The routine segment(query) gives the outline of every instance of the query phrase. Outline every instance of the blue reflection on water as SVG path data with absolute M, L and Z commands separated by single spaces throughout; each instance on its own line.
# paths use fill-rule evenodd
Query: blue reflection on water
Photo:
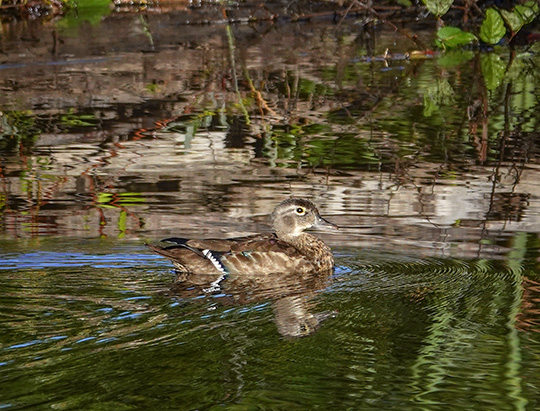
M 34 340 L 23 343 L 17 344 L 16 344 L 6 347 L 6 349 L 12 349 L 25 348 L 42 342 L 42 340 Z
M 39 344 L 46 343 L 54 341 L 62 340 L 68 338 L 66 335 L 58 335 L 60 336 L 55 336 L 44 339 L 36 339 L 25 342 L 20 343 L 11 345 L 4 348 L 4 350 L 9 350 L 16 349 L 25 348 Z M 5 365 L 6 363 L 2 364 L 1 362 L 0 365 Z
M 82 343 L 88 341 L 94 340 L 97 337 L 86 337 L 84 338 L 83 338 L 74 342 L 77 344 Z
M 115 321 L 119 321 L 127 319 L 135 319 L 141 316 L 143 314 L 139 313 L 124 312 L 119 315 L 115 317 L 111 318 L 111 320 Z
M 135 263 L 140 264 L 146 262 L 153 264 L 166 264 L 166 260 L 160 257 L 149 254 L 114 254 L 98 255 L 79 253 L 41 252 L 33 252 L 35 253 L 15 254 L 5 254 L 0 260 L 0 270 L 15 269 L 28 269 L 58 267 L 68 267 L 89 266 L 95 268 L 127 268 L 132 267 Z

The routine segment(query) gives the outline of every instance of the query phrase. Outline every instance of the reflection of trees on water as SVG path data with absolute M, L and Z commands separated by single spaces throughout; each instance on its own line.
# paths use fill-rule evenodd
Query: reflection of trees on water
M 530 398 L 530 380 L 536 381 L 535 371 L 528 368 L 531 343 L 534 347 L 535 336 L 521 331 L 538 332 L 538 291 L 532 286 L 538 282 L 538 250 L 536 236 L 516 234 L 512 241 L 512 251 L 500 259 L 486 258 L 472 260 L 435 258 L 411 259 L 401 253 L 392 252 L 387 255 L 374 257 L 371 252 L 365 251 L 364 262 L 351 260 L 354 276 L 341 278 L 330 287 L 332 292 L 325 294 L 326 303 L 339 311 L 333 327 L 338 333 L 353 333 L 362 342 L 357 349 L 371 353 L 368 364 L 372 365 L 374 378 L 381 376 L 389 358 L 397 357 L 402 368 L 398 378 L 406 378 L 415 402 L 429 407 L 447 397 L 452 399 L 452 404 L 469 399 L 470 390 L 481 392 L 494 384 L 500 384 L 500 398 L 513 404 L 522 404 L 524 398 Z M 465 380 L 464 384 L 455 385 L 456 379 Z M 340 313 L 347 313 L 344 319 Z
M 257 32 L 248 26 L 197 27 L 208 36 L 197 37 L 187 29 L 179 47 L 177 32 L 164 25 L 154 53 L 133 52 L 126 43 L 123 54 L 78 60 L 71 64 L 29 66 L 13 72 L 13 82 L 5 88 L 11 110 L 3 110 L 0 143 L 3 155 L 2 180 L 4 230 L 14 235 L 75 235 L 133 237 L 145 232 L 204 232 L 255 229 L 276 200 L 289 195 L 315 197 L 322 207 L 342 215 L 346 226 L 367 228 L 363 231 L 344 229 L 344 236 L 359 244 L 382 244 L 387 239 L 441 251 L 453 247 L 491 251 L 507 242 L 501 233 L 535 229 L 530 219 L 539 209 L 534 196 L 537 144 L 538 72 L 527 56 L 514 56 L 503 66 L 504 56 L 483 56 L 468 52 L 418 59 L 399 52 L 403 46 L 392 34 L 367 27 L 362 30 L 344 20 L 338 30 L 320 22 L 284 26 Z M 67 37 L 55 52 L 87 57 L 89 44 L 77 46 Z M 20 88 L 13 85 L 32 78 L 50 86 L 45 94 L 40 86 Z M 103 28 L 106 33 L 118 23 L 111 19 Z M 156 31 L 150 18 L 147 29 Z

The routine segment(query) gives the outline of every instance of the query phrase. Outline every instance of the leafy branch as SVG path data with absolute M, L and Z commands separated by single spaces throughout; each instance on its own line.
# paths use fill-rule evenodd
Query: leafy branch
M 516 5 L 511 11 L 494 6 L 489 7 L 485 12 L 477 35 L 473 33 L 454 26 L 446 26 L 438 30 L 436 44 L 443 49 L 458 47 L 481 41 L 486 44 L 491 45 L 498 44 L 508 35 L 507 42 L 511 41 L 524 26 L 532 22 L 540 16 L 540 7 L 537 1 L 531 0 L 521 4 Z M 446 14 L 457 0 L 422 0 L 428 10 L 440 19 Z

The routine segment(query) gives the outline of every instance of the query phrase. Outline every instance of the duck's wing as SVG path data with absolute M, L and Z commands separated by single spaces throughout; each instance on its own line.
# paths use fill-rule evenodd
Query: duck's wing
M 217 252 L 230 252 L 232 248 L 239 244 L 244 244 L 256 240 L 264 240 L 262 239 L 273 237 L 273 234 L 267 235 L 256 235 L 226 239 L 190 239 L 175 237 L 162 240 L 160 241 L 174 244 L 177 246 L 188 248 L 195 252 L 195 250 L 209 250 Z M 174 245 L 170 247 L 175 247 Z
M 181 272 L 187 273 L 208 274 L 224 274 L 228 273 L 227 268 L 221 262 L 221 258 L 223 254 L 229 254 L 233 253 L 233 248 L 238 247 L 245 249 L 250 244 L 262 244 L 266 241 L 276 237 L 272 234 L 266 235 L 257 235 L 227 239 L 190 239 L 178 237 L 174 237 L 161 240 L 164 243 L 169 243 L 170 245 L 163 247 L 147 244 L 148 248 L 154 252 L 172 261 L 177 269 Z
M 288 243 L 278 240 L 274 235 L 262 237 L 255 237 L 233 244 L 229 253 L 224 253 L 221 257 L 221 261 L 228 269 L 229 273 L 260 275 L 282 273 L 286 273 L 290 274 L 294 273 L 299 274 L 312 272 L 317 269 L 310 260 L 294 247 Z
M 288 243 L 278 239 L 275 234 L 251 235 L 250 236 L 227 239 L 206 239 L 202 240 L 175 238 L 171 238 L 161 241 L 170 242 L 175 244 L 192 250 L 193 252 L 206 254 L 206 251 L 210 251 L 213 253 L 228 254 L 243 253 L 282 253 L 289 257 L 298 257 L 302 255 L 297 249 Z
M 214 273 L 227 274 L 243 274 L 255 275 L 273 273 L 306 273 L 315 271 L 315 266 L 306 257 L 290 244 L 279 240 L 272 234 L 228 239 L 212 239 L 200 240 L 177 238 L 170 238 L 162 241 L 174 244 L 163 248 L 149 245 L 151 250 L 171 260 L 180 271 L 191 273 L 199 273 L 210 274 Z

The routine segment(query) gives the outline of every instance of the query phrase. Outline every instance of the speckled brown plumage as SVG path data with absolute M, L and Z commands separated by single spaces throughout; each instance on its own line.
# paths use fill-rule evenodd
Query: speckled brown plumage
M 148 245 L 151 250 L 171 260 L 179 272 L 185 275 L 194 274 L 214 274 L 223 277 L 230 274 L 259 276 L 267 274 L 284 273 L 306 274 L 333 269 L 334 261 L 331 250 L 324 242 L 313 235 L 302 231 L 313 226 L 324 226 L 337 227 L 322 218 L 314 204 L 308 200 L 298 199 L 290 199 L 284 201 L 277 206 L 272 215 L 272 220 L 274 233 L 229 239 L 211 239 L 203 240 L 176 238 L 162 240 L 174 244 L 164 247 Z

